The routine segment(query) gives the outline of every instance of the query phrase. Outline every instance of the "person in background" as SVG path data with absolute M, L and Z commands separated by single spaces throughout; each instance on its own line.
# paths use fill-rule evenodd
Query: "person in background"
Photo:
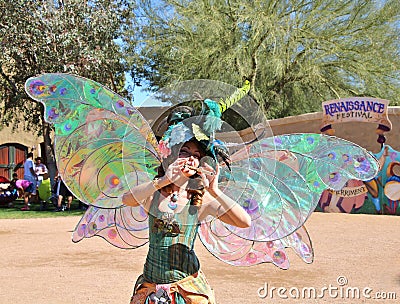
M 10 182 L 11 186 L 12 186 L 16 188 L 17 188 L 16 183 L 16 182 L 19 180 L 18 175 L 17 173 L 13 173 L 13 178 Z
M 54 209 L 55 212 L 64 211 L 66 210 L 69 211 L 71 207 L 72 199 L 73 201 L 73 196 L 69 189 L 66 187 L 59 174 L 57 174 L 55 180 L 55 182 L 53 188 L 53 192 L 55 195 L 57 199 L 57 205 L 55 211 Z M 62 204 L 64 197 L 66 200 L 66 206 L 63 206 Z
M 32 183 L 28 181 L 23 179 L 19 179 L 17 173 L 15 173 L 13 174 L 13 178 L 10 183 L 10 184 L 13 188 L 17 189 L 18 193 L 18 197 L 23 198 L 24 196 L 25 190 L 32 185 Z
M 35 160 L 35 172 L 38 178 L 37 186 L 39 187 L 43 180 L 43 176 L 48 173 L 48 170 L 45 164 L 42 163 L 42 158 L 40 157 L 36 157 Z
M 50 180 L 49 175 L 48 173 L 44 173 L 42 182 L 38 185 L 37 189 L 37 193 L 38 199 L 40 203 L 40 210 L 44 210 L 47 208 L 47 204 L 51 199 L 52 193 Z
M 35 165 L 33 161 L 33 154 L 34 153 L 30 152 L 27 154 L 27 158 L 24 163 L 24 177 L 23 179 L 31 183 L 31 185 L 25 189 L 24 194 L 24 206 L 20 209 L 23 211 L 29 211 L 29 207 L 32 197 L 36 196 L 37 184 L 38 177 L 35 171 Z

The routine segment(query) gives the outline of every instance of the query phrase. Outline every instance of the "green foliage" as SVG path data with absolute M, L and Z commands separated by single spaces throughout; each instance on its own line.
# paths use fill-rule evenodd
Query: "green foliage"
M 0 100 L 2 125 L 19 124 L 31 129 L 41 125 L 42 108 L 28 99 L 23 89 L 24 82 L 28 77 L 45 72 L 73 73 L 93 79 L 130 98 L 129 90 L 124 89 L 126 72 L 130 73 L 133 80 L 144 79 L 154 90 L 178 81 L 194 79 L 214 79 L 240 87 L 244 76 L 252 81 L 251 95 L 265 108 L 269 117 L 281 117 L 321 110 L 321 101 L 350 96 L 368 96 L 387 99 L 394 105 L 399 104 L 399 41 L 398 37 L 400 4 L 397 0 L 372 1 L 368 0 L 317 0 L 313 1 L 297 0 L 135 0 L 57 0 L 0 0 L 2 15 L 0 22 Z
M 155 88 L 162 87 L 177 81 L 193 79 L 213 79 L 240 86 L 243 75 L 252 81 L 251 93 L 267 112 L 269 117 L 281 117 L 321 110 L 321 101 L 352 96 L 369 96 L 391 100 L 391 106 L 399 103 L 400 84 L 399 63 L 399 21 L 400 3 L 396 0 L 379 1 L 361 0 L 317 0 L 313 1 L 297 0 L 200 0 L 196 1 L 186 0 L 138 0 L 137 23 L 130 29 L 137 34 L 137 42 L 126 50 L 128 61 L 135 65 L 134 69 Z
M 30 100 L 25 93 L 24 84 L 27 78 L 43 73 L 61 72 L 75 74 L 95 80 L 128 97 L 129 95 L 124 88 L 126 67 L 122 58 L 121 48 L 117 40 L 126 27 L 130 26 L 134 17 L 132 4 L 128 1 L 122 0 L 93 0 L 89 1 L 75 0 L 61 0 L 57 1 L 43 0 L 0 0 L 0 7 L 2 14 L 0 21 L 0 89 L 1 123 L 5 125 L 23 125 L 26 129 L 40 131 L 43 115 L 41 105 Z

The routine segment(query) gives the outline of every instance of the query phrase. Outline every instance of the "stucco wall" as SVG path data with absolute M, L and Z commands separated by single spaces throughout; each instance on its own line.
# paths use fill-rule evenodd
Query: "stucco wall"
M 7 144 L 20 144 L 26 146 L 30 151 L 32 147 L 35 147 L 35 156 L 40 155 L 41 155 L 40 147 L 40 143 L 43 142 L 43 137 L 39 137 L 35 135 L 25 131 L 19 129 L 13 132 L 12 128 L 8 127 L 3 127 L 0 131 L 0 145 Z

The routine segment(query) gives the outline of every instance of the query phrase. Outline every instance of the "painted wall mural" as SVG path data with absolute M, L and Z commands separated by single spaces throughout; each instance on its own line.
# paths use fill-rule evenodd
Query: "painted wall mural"
M 374 205 L 376 213 L 383 214 L 400 215 L 399 205 L 400 199 L 400 153 L 389 146 L 385 145 L 379 153 L 375 155 L 381 164 L 381 169 L 378 175 L 372 180 L 366 183 L 368 190 L 368 197 Z
M 378 137 L 377 142 L 383 147 L 379 153 L 374 154 L 379 161 L 381 169 L 378 175 L 372 180 L 365 182 L 358 180 L 350 180 L 340 191 L 328 190 L 324 191 L 320 198 L 316 211 L 331 212 L 375 214 L 400 215 L 400 153 L 385 143 L 386 139 L 383 133 L 388 132 L 393 128 L 386 112 L 390 101 L 364 97 L 349 98 L 333 100 L 322 103 L 323 113 L 323 117 L 320 131 L 325 134 L 334 135 L 335 131 L 331 125 L 335 123 L 344 123 L 350 121 L 359 121 L 379 124 L 376 131 Z
M 384 145 L 381 151 L 375 155 L 381 164 L 381 169 L 378 175 L 372 180 L 365 182 L 357 180 L 350 180 L 341 190 L 337 191 L 327 190 L 323 192 L 319 201 L 316 211 L 331 212 L 359 213 L 374 214 L 400 215 L 400 210 L 399 206 L 400 200 L 400 152 L 393 149 L 389 145 Z

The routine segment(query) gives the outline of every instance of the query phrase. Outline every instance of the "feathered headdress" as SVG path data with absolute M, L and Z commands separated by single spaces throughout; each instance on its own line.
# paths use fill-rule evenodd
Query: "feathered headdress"
M 232 95 L 225 99 L 221 98 L 218 102 L 207 98 L 203 102 L 207 108 L 198 116 L 194 116 L 194 111 L 191 111 L 189 107 L 178 107 L 176 111 L 172 111 L 169 116 L 167 121 L 169 126 L 163 135 L 158 146 L 161 156 L 166 159 L 171 153 L 171 148 L 178 144 L 182 144 L 192 139 L 196 139 L 201 144 L 205 150 L 207 155 L 217 160 L 219 156 L 229 167 L 229 156 L 227 148 L 222 141 L 215 138 L 215 132 L 221 129 L 223 122 L 221 118 L 222 114 L 246 95 L 250 89 L 250 83 L 247 79 L 243 86 L 235 91 Z

